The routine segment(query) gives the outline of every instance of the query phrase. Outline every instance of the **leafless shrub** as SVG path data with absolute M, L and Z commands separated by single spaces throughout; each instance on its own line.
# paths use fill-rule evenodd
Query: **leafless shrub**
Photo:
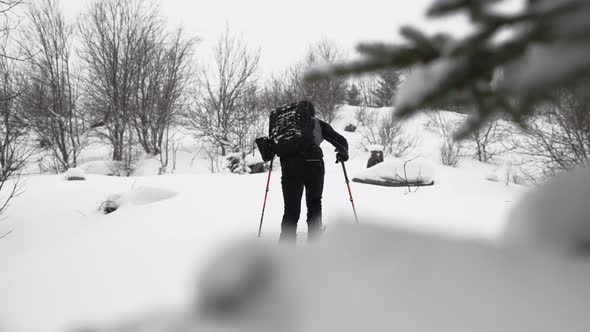
M 209 163 L 209 168 L 211 173 L 218 173 L 222 171 L 224 167 L 225 159 L 219 152 L 217 148 L 213 147 L 208 147 L 204 149 L 205 156 L 206 156 Z
M 441 146 L 440 150 L 441 156 L 441 161 L 443 165 L 447 166 L 456 167 L 459 165 L 462 154 L 462 149 L 461 145 L 457 143 L 452 139 L 445 141 Z
M 433 131 L 438 134 L 443 141 L 440 148 L 441 160 L 442 164 L 446 166 L 456 167 L 458 166 L 463 155 L 463 148 L 460 142 L 456 141 L 453 135 L 459 125 L 459 121 L 442 116 L 440 112 L 428 113 L 429 120 L 426 125 L 426 128 Z
M 473 131 L 473 132 L 467 139 L 468 142 L 472 143 L 476 159 L 482 162 L 486 163 L 490 161 L 495 157 L 504 153 L 512 149 L 506 144 L 509 134 L 509 129 L 499 120 L 492 120 L 485 125 Z
M 211 144 L 219 148 L 222 156 L 244 146 L 244 142 L 248 140 L 251 132 L 249 128 L 261 119 L 261 110 L 257 101 L 257 92 L 255 76 L 257 72 L 260 55 L 259 51 L 253 52 L 248 48 L 244 40 L 232 35 L 228 28 L 221 36 L 214 50 L 214 66 L 210 71 L 204 70 L 202 83 L 200 87 L 204 96 L 196 102 L 196 106 L 190 109 L 186 117 L 186 124 L 195 131 L 196 135 L 207 140 Z
M 410 153 L 414 150 L 417 144 L 417 139 L 404 133 L 403 128 L 403 122 L 397 119 L 392 112 L 382 115 L 376 110 L 369 110 L 363 106 L 358 108 L 355 114 L 355 118 L 360 126 L 359 130 L 363 138 L 363 145 L 379 145 L 383 146 L 384 154 L 396 157 L 401 157 Z
M 559 172 L 583 165 L 588 165 L 590 158 L 590 94 L 587 89 L 577 89 L 557 91 L 552 101 L 539 105 L 536 112 L 526 123 L 526 127 L 515 135 L 516 152 L 524 157 L 530 166 L 537 170 L 538 176 L 551 176 Z
M 171 132 L 169 126 L 165 132 L 163 141 L 162 146 L 162 150 L 159 156 L 160 160 L 159 176 L 168 172 L 168 166 L 172 160 L 172 168 L 171 172 L 174 173 L 177 168 L 177 154 L 179 150 L 182 143 L 182 139 L 184 136 L 178 130 Z

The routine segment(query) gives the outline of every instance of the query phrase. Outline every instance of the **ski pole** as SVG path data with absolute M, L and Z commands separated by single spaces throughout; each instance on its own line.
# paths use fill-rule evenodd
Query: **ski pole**
M 259 229 L 258 234 L 258 236 L 260 239 L 263 222 L 265 211 L 267 200 L 269 189 L 270 182 L 273 166 L 274 159 L 272 159 L 270 165 L 267 182 L 263 206 Z
M 357 214 L 354 201 L 353 198 L 352 192 L 350 187 L 350 183 L 345 165 L 345 162 L 341 162 L 343 171 L 344 172 L 345 180 L 347 186 L 351 204 L 352 204 L 352 206 L 355 218 L 357 224 L 359 223 Z

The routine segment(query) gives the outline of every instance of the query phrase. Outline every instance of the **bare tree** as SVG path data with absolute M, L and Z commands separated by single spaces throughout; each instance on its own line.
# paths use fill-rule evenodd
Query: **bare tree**
M 540 105 L 534 115 L 528 119 L 525 129 L 520 132 L 525 135 L 516 142 L 516 152 L 527 157 L 527 161 L 540 171 L 541 175 L 553 175 L 558 172 L 590 163 L 590 111 L 590 94 L 587 88 L 579 88 L 577 89 L 563 90 L 556 93 L 552 101 Z
M 110 142 L 113 150 L 112 159 L 116 162 L 122 162 L 124 168 L 129 166 L 126 162 L 134 159 L 130 156 L 125 157 L 134 141 L 131 125 L 135 112 L 141 72 L 141 63 L 153 37 L 157 35 L 162 26 L 156 11 L 146 0 L 101 0 L 91 4 L 89 12 L 82 18 L 81 33 L 83 46 L 81 56 L 86 68 L 86 83 L 87 107 L 94 113 L 94 127 L 105 126 L 101 136 Z
M 378 110 L 370 110 L 363 106 L 356 110 L 355 116 L 357 121 L 361 127 L 360 132 L 363 138 L 363 145 L 382 145 L 383 151 L 386 155 L 391 155 L 397 158 L 404 156 L 412 152 L 415 148 L 417 144 L 416 138 L 405 134 L 403 130 L 403 121 L 398 120 L 391 111 L 382 116 Z
M 22 90 L 22 85 L 18 78 L 12 62 L 6 58 L 0 58 L 0 193 L 1 197 L 0 202 L 0 214 L 4 213 L 13 198 L 17 196 L 22 188 L 22 184 L 20 180 L 20 173 L 33 152 L 29 144 L 29 134 L 27 129 L 24 125 L 24 121 L 22 115 L 22 110 L 17 100 Z
M 16 8 L 24 3 L 24 0 L 2 0 L 0 3 L 0 57 L 10 61 L 21 61 L 25 59 L 21 54 L 11 54 L 15 51 L 8 46 L 12 44 L 11 35 L 14 30 L 16 30 L 20 23 L 21 17 L 16 14 Z
M 506 152 L 511 149 L 505 142 L 508 137 L 508 128 L 502 124 L 501 120 L 492 120 L 474 131 L 465 139 L 472 144 L 475 152 L 475 157 L 481 162 L 487 163 L 495 157 Z
M 231 149 L 239 148 L 245 138 L 242 128 L 258 118 L 256 112 L 252 112 L 249 102 L 249 96 L 256 84 L 256 77 L 260 56 L 259 51 L 250 51 L 244 40 L 232 35 L 228 27 L 220 38 L 214 50 L 214 66 L 210 71 L 203 70 L 202 92 L 204 96 L 197 102 L 197 106 L 190 110 L 187 117 L 187 123 L 196 131 L 198 136 L 206 138 L 211 144 L 220 149 L 221 155 L 225 156 Z
M 293 75 L 295 82 L 299 84 L 299 91 L 300 99 L 307 99 L 315 103 L 317 116 L 326 122 L 331 123 L 335 120 L 342 105 L 345 101 L 348 87 L 348 81 L 344 78 L 327 78 L 315 81 L 308 81 L 304 79 L 304 70 L 310 67 L 332 64 L 342 61 L 344 57 L 341 51 L 327 41 L 321 41 L 310 49 L 303 64 L 304 68 L 293 71 Z
M 299 80 L 301 76 L 301 69 L 298 67 L 292 67 L 285 71 L 279 75 L 271 77 L 264 89 L 261 98 L 263 108 L 270 110 L 277 108 L 281 106 L 298 100 L 304 98 L 299 90 Z
M 182 30 L 178 30 L 174 35 L 168 36 L 163 41 L 159 35 L 155 35 L 144 43 L 145 49 L 140 60 L 140 72 L 133 124 L 139 142 L 148 154 L 157 155 L 162 152 L 164 141 L 169 139 L 170 127 L 177 124 L 177 117 L 185 107 L 187 103 L 187 94 L 190 81 L 191 83 L 193 49 L 196 39 L 184 40 Z M 154 31 L 159 34 L 164 35 L 162 31 Z
M 66 23 L 63 13 L 59 12 L 59 0 L 43 0 L 30 5 L 28 13 L 30 24 L 23 35 L 22 44 L 26 55 L 31 59 L 28 72 L 29 84 L 27 92 L 22 98 L 27 114 L 27 122 L 29 126 L 43 141 L 43 146 L 49 151 L 51 163 L 47 166 L 54 172 L 60 172 L 77 166 L 79 154 L 84 145 L 82 135 L 86 129 L 86 124 L 78 102 L 77 81 L 73 73 L 74 69 L 72 65 L 72 47 L 74 27 Z

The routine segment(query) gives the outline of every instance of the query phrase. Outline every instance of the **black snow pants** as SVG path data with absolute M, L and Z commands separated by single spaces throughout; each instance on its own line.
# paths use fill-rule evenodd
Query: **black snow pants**
M 308 158 L 301 156 L 286 158 L 281 158 L 282 178 L 282 187 L 284 202 L 284 214 L 281 227 L 281 241 L 294 241 L 296 238 L 297 224 L 300 216 L 302 195 L 305 188 L 307 211 L 308 238 L 312 238 L 318 235 L 322 229 L 322 197 L 323 191 L 325 170 L 324 163 L 322 158 Z

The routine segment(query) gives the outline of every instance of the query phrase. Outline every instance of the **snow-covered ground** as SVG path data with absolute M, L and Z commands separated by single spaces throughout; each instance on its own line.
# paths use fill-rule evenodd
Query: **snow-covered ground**
M 106 171 L 107 150 L 97 146 L 87 153 L 87 164 L 80 167 L 86 172 L 86 181 L 67 182 L 62 175 L 28 176 L 24 193 L 14 200 L 0 226 L 0 235 L 12 230 L 0 243 L 0 330 L 13 332 L 62 331 L 66 328 L 110 321 L 161 309 L 180 308 L 193 299 L 194 278 L 217 251 L 234 239 L 257 236 L 266 175 L 210 174 L 208 161 L 201 155 L 194 158 L 200 147 L 188 137 L 178 154 L 178 166 L 176 174 L 157 176 L 159 162 L 155 159 L 144 160 L 134 177 L 122 178 L 97 175 Z M 435 185 L 410 192 L 405 188 L 391 188 L 351 183 L 360 222 L 494 242 L 504 227 L 507 216 L 527 188 L 485 180 L 496 167 L 466 159 L 456 168 L 441 166 L 437 152 L 441 141 L 437 136 L 423 129 L 425 118 L 415 118 L 409 123 L 406 129 L 419 137 L 420 145 L 408 158 L 419 155 L 433 165 Z M 325 142 L 326 176 L 324 198 L 324 222 L 328 227 L 341 220 L 353 220 L 341 166 L 334 163 L 333 149 Z M 278 236 L 283 205 L 280 184 L 280 169 L 273 173 L 263 231 L 263 238 L 274 241 Z M 369 153 L 361 150 L 359 133 L 345 133 L 352 147 L 351 158 L 347 165 L 351 177 L 364 170 Z M 108 198 L 119 199 L 121 207 L 114 213 L 104 215 L 98 210 Z M 346 107 L 334 127 L 341 132 L 352 119 L 353 108 Z M 299 232 L 305 232 L 305 222 L 301 220 Z

